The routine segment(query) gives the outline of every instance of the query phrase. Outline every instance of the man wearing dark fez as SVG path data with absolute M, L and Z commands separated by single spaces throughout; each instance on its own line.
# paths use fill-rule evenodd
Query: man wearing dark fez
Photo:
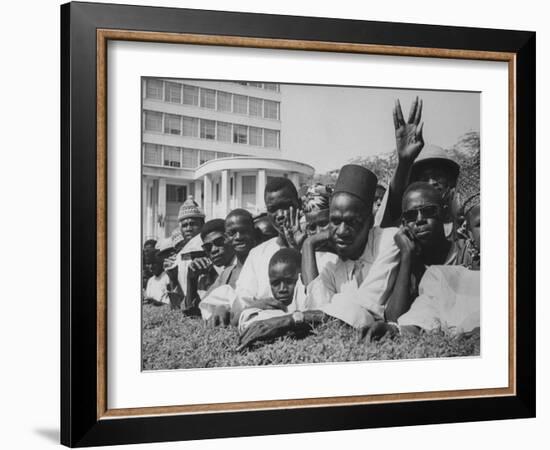
M 312 271 L 311 267 L 315 264 L 314 247 L 319 246 L 319 241 L 331 239 L 338 256 L 337 260 L 320 270 L 318 277 L 308 285 L 308 296 L 306 304 L 308 309 L 318 309 L 351 325 L 358 328 L 370 325 L 375 319 L 383 317 L 384 305 L 390 293 L 399 259 L 399 251 L 394 241 L 397 228 L 386 228 L 372 227 L 373 220 L 372 209 L 378 178 L 369 170 L 359 165 L 344 165 L 341 170 L 335 186 L 329 214 L 329 230 L 307 238 L 303 246 L 302 270 Z
M 302 247 L 302 271 L 319 274 L 307 287 L 307 296 L 303 310 L 252 323 L 241 337 L 239 349 L 243 349 L 258 341 L 280 337 L 290 332 L 308 331 L 311 325 L 323 322 L 330 318 L 336 318 L 356 328 L 370 327 L 376 320 L 383 318 L 385 303 L 392 289 L 399 258 L 399 251 L 393 239 L 398 228 L 386 228 L 372 227 L 372 208 L 378 178 L 369 170 L 359 165 L 346 165 L 341 169 L 329 208 L 329 227 L 306 238 Z M 318 270 L 316 264 L 315 249 L 331 240 L 333 246 L 339 257 Z

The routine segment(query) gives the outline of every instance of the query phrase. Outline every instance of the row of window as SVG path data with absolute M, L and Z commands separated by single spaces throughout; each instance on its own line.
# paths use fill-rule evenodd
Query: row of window
M 277 91 L 277 93 L 280 89 L 280 85 L 276 83 L 270 83 L 250 82 L 236 82 L 236 83 L 241 85 L 255 87 L 264 89 L 268 90 Z
M 143 164 L 150 165 L 194 169 L 210 160 L 235 156 L 229 153 L 209 151 L 163 145 L 155 144 L 145 143 L 143 147 Z
M 163 100 L 168 102 L 196 106 L 226 112 L 230 112 L 257 117 L 279 120 L 280 116 L 280 102 L 262 99 L 260 98 L 236 94 L 188 85 L 184 84 L 153 79 L 146 79 L 146 98 L 150 99 Z
M 145 110 L 144 113 L 144 127 L 145 131 L 156 132 L 206 139 L 239 144 L 245 144 L 270 148 L 280 148 L 280 134 L 279 130 L 275 130 L 249 126 L 198 118 Z

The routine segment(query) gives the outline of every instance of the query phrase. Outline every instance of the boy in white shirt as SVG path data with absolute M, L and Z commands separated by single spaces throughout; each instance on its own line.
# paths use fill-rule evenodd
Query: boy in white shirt
M 170 288 L 170 279 L 168 275 L 164 270 L 164 259 L 157 250 L 155 255 L 153 264 L 152 265 L 152 271 L 153 275 L 148 279 L 144 295 L 144 301 L 157 306 L 168 305 L 170 304 L 169 294 Z
M 238 328 L 241 334 L 239 350 L 246 347 L 255 341 L 272 339 L 286 334 L 288 330 L 282 327 L 274 329 L 272 333 L 264 334 L 260 331 L 271 319 L 288 316 L 289 321 L 296 320 L 295 314 L 300 315 L 305 306 L 305 292 L 304 287 L 300 280 L 301 256 L 297 250 L 289 248 L 281 248 L 270 259 L 268 273 L 272 296 L 269 306 L 265 304 L 261 307 L 250 307 L 243 310 L 239 317 Z

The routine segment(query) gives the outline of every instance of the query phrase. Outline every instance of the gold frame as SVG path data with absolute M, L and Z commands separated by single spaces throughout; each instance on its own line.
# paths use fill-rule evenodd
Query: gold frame
M 97 419 L 160 415 L 210 413 L 350 405 L 469 398 L 508 396 L 516 396 L 516 232 L 516 162 L 515 158 L 516 152 L 516 57 L 515 53 L 362 44 L 223 36 L 102 29 L 96 31 L 97 39 L 97 282 Z M 113 40 L 243 47 L 388 55 L 394 56 L 429 57 L 497 61 L 508 62 L 509 84 L 509 225 L 508 241 L 509 249 L 509 298 L 508 387 L 502 388 L 438 391 L 410 393 L 275 400 L 154 407 L 107 409 L 107 295 L 106 290 L 107 268 L 107 197 L 107 117 L 106 113 L 107 77 L 107 44 L 108 40 Z

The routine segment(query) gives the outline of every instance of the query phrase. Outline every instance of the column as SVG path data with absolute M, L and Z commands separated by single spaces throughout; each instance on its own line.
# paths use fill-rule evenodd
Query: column
M 206 220 L 212 219 L 212 183 L 211 176 L 207 173 L 204 177 L 204 187 L 203 191 L 204 201 L 203 209 L 204 207 L 204 212 L 206 216 Z
M 228 170 L 222 170 L 221 172 L 220 201 L 221 205 L 219 213 L 223 219 L 228 213 L 228 196 L 229 198 Z
M 144 179 L 142 185 L 142 218 L 143 224 L 142 228 L 143 230 L 143 234 L 142 238 L 143 240 L 153 234 L 152 223 L 152 213 L 151 209 L 149 193 L 150 189 L 150 184 L 148 179 Z
M 242 177 L 239 173 L 238 175 L 235 171 L 234 175 L 235 185 L 235 203 L 234 207 L 237 208 L 242 208 Z
M 166 179 L 160 177 L 159 181 L 158 194 L 158 204 L 157 217 L 155 218 L 158 228 L 157 236 L 160 238 L 166 237 L 165 233 L 166 207 Z
M 204 206 L 204 202 L 202 198 L 202 193 L 203 181 L 201 180 L 196 180 L 194 183 L 194 199 L 199 205 L 202 209 Z
M 259 169 L 258 171 L 256 189 L 256 208 L 257 212 L 265 210 L 264 192 L 266 184 L 266 173 L 265 169 Z

